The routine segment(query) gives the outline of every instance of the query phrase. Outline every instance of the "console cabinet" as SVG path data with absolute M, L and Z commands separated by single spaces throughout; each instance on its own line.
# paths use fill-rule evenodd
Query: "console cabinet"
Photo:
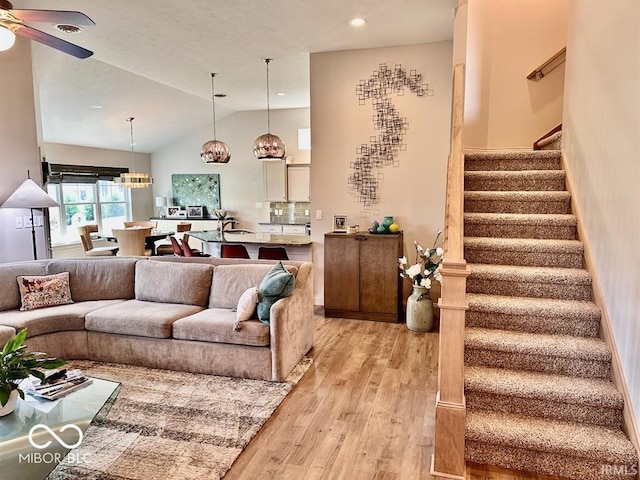
M 325 316 L 392 322 L 397 322 L 402 318 L 401 283 L 398 266 L 398 258 L 402 257 L 403 247 L 402 233 L 392 234 L 360 234 L 352 235 L 337 233 L 326 233 L 325 237 L 324 254 L 324 300 Z

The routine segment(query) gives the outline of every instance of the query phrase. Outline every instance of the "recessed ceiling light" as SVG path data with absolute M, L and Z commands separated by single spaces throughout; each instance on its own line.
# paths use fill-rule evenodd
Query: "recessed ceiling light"
M 104 107 L 101 105 L 91 105 L 90 108 L 93 109 L 101 109 Z
M 285 94 L 285 92 L 276 92 L 276 95 L 279 96 L 284 96 Z
M 362 18 L 354 18 L 350 20 L 350 25 L 356 27 L 361 27 L 365 25 L 366 23 L 366 19 Z

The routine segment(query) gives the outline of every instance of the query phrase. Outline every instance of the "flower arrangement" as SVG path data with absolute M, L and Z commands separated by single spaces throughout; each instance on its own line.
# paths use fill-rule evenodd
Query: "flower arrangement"
M 424 249 L 421 245 L 414 241 L 416 252 L 416 260 L 415 264 L 407 268 L 407 258 L 404 256 L 398 259 L 400 272 L 400 276 L 411 280 L 413 286 L 420 286 L 425 287 L 428 291 L 431 287 L 432 278 L 441 282 L 441 276 L 440 272 L 444 250 L 438 242 L 443 231 L 438 231 L 437 236 L 431 249 Z

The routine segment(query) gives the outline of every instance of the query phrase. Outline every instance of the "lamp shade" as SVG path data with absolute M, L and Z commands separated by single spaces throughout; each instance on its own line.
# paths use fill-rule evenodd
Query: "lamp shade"
M 22 183 L 6 201 L 2 204 L 1 208 L 39 208 L 56 207 L 60 205 L 39 186 L 32 179 L 28 178 Z
M 155 206 L 158 207 L 164 207 L 168 205 L 168 198 L 165 196 L 156 196 L 155 199 Z
M 0 51 L 4 51 L 10 49 L 14 45 L 15 41 L 15 34 L 11 31 L 4 27 L 0 27 Z

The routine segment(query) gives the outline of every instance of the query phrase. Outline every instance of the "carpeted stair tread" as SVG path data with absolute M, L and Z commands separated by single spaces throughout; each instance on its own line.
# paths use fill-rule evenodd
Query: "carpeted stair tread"
M 559 131 L 537 142 L 538 150 L 560 150 L 561 145 L 562 131 Z
M 577 218 L 571 214 L 528 214 L 506 213 L 475 213 L 465 212 L 464 217 L 464 231 L 467 236 L 520 238 L 569 239 L 576 239 Z
M 496 170 L 531 170 L 535 169 L 546 170 L 560 169 L 560 160 L 561 156 L 559 151 L 544 151 L 540 150 L 536 151 L 507 151 L 485 152 L 465 152 L 464 156 L 465 166 L 465 171 Z
M 503 171 L 468 171 L 464 173 L 465 191 L 561 191 L 565 189 L 565 174 L 564 170 L 535 170 Z
M 576 240 L 554 239 L 505 238 L 489 237 L 464 237 L 464 244 L 465 248 L 473 248 L 487 250 L 493 250 L 523 252 L 538 252 L 542 254 L 557 254 L 561 253 L 576 254 L 582 255 L 584 250 L 582 242 Z
M 466 420 L 466 441 L 500 445 L 511 448 L 529 449 L 534 456 L 539 452 L 559 454 L 565 457 L 597 460 L 603 464 L 634 465 L 637 461 L 637 454 L 631 443 L 621 431 L 598 426 L 564 421 L 541 419 L 525 416 L 480 410 L 468 410 Z
M 538 334 L 471 327 L 465 329 L 465 348 L 498 352 L 509 352 L 521 354 L 530 354 L 600 361 L 606 362 L 611 360 L 611 352 L 607 345 L 599 338 L 593 338 Z
M 516 213 L 527 214 L 569 214 L 571 197 L 570 193 L 566 191 L 465 191 L 464 196 L 464 212 Z
M 551 402 L 558 402 L 596 406 L 603 406 L 621 410 L 624 404 L 622 395 L 608 379 L 585 378 L 541 373 L 475 366 L 467 366 L 465 370 L 465 389 L 497 395 L 505 395 L 524 398 L 541 399 Z
M 508 238 L 488 237 L 464 237 L 464 255 L 468 263 L 552 267 L 583 268 L 583 244 L 575 240 L 552 239 Z
M 507 282 L 518 282 L 571 285 L 583 285 L 590 286 L 592 281 L 591 276 L 585 269 L 546 267 L 540 267 L 505 265 L 470 264 L 471 277 L 480 278 L 486 280 L 495 280 Z

